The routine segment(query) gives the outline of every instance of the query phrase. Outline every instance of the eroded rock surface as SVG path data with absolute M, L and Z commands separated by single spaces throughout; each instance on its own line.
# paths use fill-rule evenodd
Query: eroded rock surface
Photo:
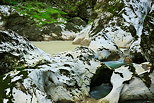
M 43 51 L 39 49 L 31 44 L 21 36 L 20 36 L 16 33 L 10 30 L 8 31 L 0 31 L 0 54 L 1 60 L 0 58 L 1 63 L 0 67 L 1 71 L 2 74 L 9 71 L 14 69 L 17 68 L 24 68 L 29 66 L 34 67 L 40 64 L 47 63 L 49 60 L 50 62 L 50 56 Z
M 1 31 L 0 37 L 0 52 L 3 58 L 1 63 L 1 67 L 4 75 L 1 76 L 0 84 L 2 84 L 0 90 L 3 95 L 1 95 L 1 99 L 4 103 L 8 101 L 13 102 L 21 103 L 22 102 L 34 103 L 38 102 L 43 103 L 52 103 L 50 102 L 65 103 L 73 102 L 80 103 L 84 103 L 83 99 L 84 100 L 89 96 L 89 92 L 92 87 L 98 86 L 102 83 L 110 83 L 112 86 L 111 92 L 106 96 L 98 100 L 92 99 L 86 99 L 87 102 L 99 103 L 119 103 L 119 101 L 124 102 L 128 100 L 144 99 L 145 100 L 153 100 L 154 96 L 154 76 L 153 67 L 154 61 L 153 56 L 154 52 L 153 45 L 153 5 L 151 0 L 144 0 L 138 1 L 134 0 L 112 1 L 99 1 L 100 5 L 96 9 L 96 13 L 103 12 L 102 14 L 98 15 L 98 17 L 90 28 L 87 28 L 86 36 L 82 35 L 78 38 L 81 39 L 87 38 L 91 41 L 89 47 L 80 47 L 71 52 L 66 52 L 58 54 L 52 57 L 50 57 L 46 54 L 40 50 L 30 44 L 21 37 L 15 33 L 11 31 Z M 114 60 L 124 59 L 126 55 L 133 60 L 114 70 L 115 71 L 111 70 L 99 61 Z M 5 67 L 5 60 L 9 69 L 3 71 Z M 127 49 L 127 54 L 121 50 L 121 48 Z M 139 64 L 146 61 L 150 64 Z M 108 6 L 104 11 L 102 8 Z M 118 8 L 113 9 L 116 5 Z M 101 5 L 103 3 L 106 5 Z M 109 70 L 111 72 L 106 72 Z M 5 73 L 9 71 L 9 73 Z
M 1 86 L 0 90 L 2 94 L 1 97 L 1 102 L 7 103 L 7 101 L 12 102 L 21 103 L 19 102 L 26 103 L 34 103 L 38 102 L 41 103 L 62 102 L 60 103 L 69 102 L 78 102 L 83 100 L 89 95 L 91 78 L 93 77 L 97 69 L 99 68 L 103 69 L 101 65 L 104 65 L 94 58 L 95 54 L 92 50 L 86 47 L 80 47 L 71 52 L 65 52 L 51 57 L 39 49 L 35 47 L 22 37 L 18 35 L 12 31 L 1 31 L 0 34 L 1 37 L 0 42 L 0 54 L 2 58 L 1 61 L 1 71 L 5 71 L 1 77 L 0 82 Z M 2 64 L 6 63 L 6 65 Z M 4 70 L 8 68 L 8 70 Z

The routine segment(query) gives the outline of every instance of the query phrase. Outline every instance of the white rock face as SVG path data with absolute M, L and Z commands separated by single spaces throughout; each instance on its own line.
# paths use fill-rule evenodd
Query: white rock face
M 58 25 L 60 26 L 62 30 L 61 34 L 62 32 L 62 38 L 65 40 L 71 40 L 75 38 L 77 34 L 73 31 L 70 31 L 65 29 L 65 25 L 63 24 Z M 78 26 L 78 28 L 79 28 L 79 27 Z
M 94 57 L 93 53 L 94 52 L 87 48 L 77 48 L 75 51 L 71 52 L 63 53 L 55 56 L 51 59 L 51 63 L 47 65 L 41 65 L 34 69 L 24 69 L 24 71 L 14 71 L 14 73 L 10 72 L 11 73 L 6 74 L 5 78 L 3 78 L 4 81 L 9 78 L 13 78 L 12 83 L 17 86 L 11 88 L 9 87 L 4 90 L 12 89 L 9 92 L 13 97 L 16 103 L 22 102 L 25 103 L 36 103 L 36 101 L 40 103 L 51 103 L 51 101 L 75 101 L 82 100 L 87 96 L 89 95 L 90 86 L 90 80 L 93 76 L 100 65 L 100 62 L 92 58 L 93 57 Z M 32 102 L 29 100 L 33 100 Z
M 78 44 L 82 45 L 87 46 L 89 45 L 90 41 L 89 33 L 91 29 L 91 25 L 93 24 L 90 24 L 86 26 L 83 30 L 76 34 L 77 35 L 75 39 L 74 39 L 72 43 L 74 44 Z
M 139 1 L 129 0 L 129 2 L 125 1 L 126 5 L 125 11 L 133 13 L 132 15 L 123 14 L 124 18 L 127 22 L 120 18 L 120 19 L 115 17 L 110 20 L 108 25 L 107 23 L 101 31 L 90 37 L 91 41 L 89 48 L 85 47 L 80 47 L 75 50 L 71 52 L 65 52 L 51 57 L 32 45 L 22 37 L 18 35 L 12 31 L 0 31 L 0 57 L 5 56 L 7 59 L 8 54 L 14 57 L 18 57 L 19 62 L 22 61 L 26 66 L 15 69 L 4 75 L 3 78 L 0 78 L 0 91 L 2 91 L 2 98 L 0 98 L 4 103 L 8 102 L 23 103 L 52 103 L 57 102 L 62 103 L 75 102 L 79 102 L 86 98 L 89 94 L 90 86 L 90 82 L 96 71 L 103 64 L 94 58 L 101 59 L 99 60 L 108 58 L 112 54 L 114 53 L 119 56 L 121 52 L 118 48 L 122 47 L 126 48 L 130 47 L 130 50 L 135 51 L 141 52 L 140 45 L 141 37 L 132 43 L 134 39 L 129 31 L 125 30 L 120 26 L 116 25 L 118 20 L 122 21 L 123 26 L 127 27 L 133 25 L 136 31 L 137 36 L 140 37 L 141 32 L 143 27 L 144 17 L 147 13 L 151 1 L 146 0 L 146 1 L 141 0 L 141 4 Z M 146 64 L 136 64 L 134 63 L 126 66 L 122 66 L 114 71 L 111 77 L 111 82 L 113 86 L 112 91 L 105 97 L 95 102 L 98 103 L 118 103 L 120 99 L 120 101 L 139 99 L 153 100 L 154 96 L 154 72 L 149 73 L 149 70 L 145 70 L 144 66 L 142 66 Z M 81 36 L 81 38 L 85 38 L 90 31 L 89 31 L 91 27 L 87 27 L 87 31 L 82 34 L 86 34 L 86 36 Z M 141 9 L 144 9 L 144 14 L 140 13 Z M 135 18 L 138 13 L 139 17 Z M 98 22 L 95 21 L 97 26 Z M 134 7 L 130 9 L 133 5 Z M 115 24 L 111 26 L 111 24 Z M 132 19 L 128 18 L 131 17 Z M 143 18 L 140 17 L 143 16 Z
M 89 30 L 88 27 L 83 31 L 85 32 L 81 32 L 82 35 L 76 36 L 78 37 L 74 40 L 74 44 L 88 39 L 90 42 L 89 47 L 94 50 L 99 58 L 100 59 L 104 59 L 108 57 L 108 56 L 112 54 L 111 51 L 116 52 L 114 51 L 122 52 L 117 49 L 118 48 L 124 48 L 129 49 L 132 54 L 137 53 L 141 53 L 141 49 L 140 45 L 141 39 L 141 35 L 143 30 L 143 26 L 144 20 L 148 13 L 151 12 L 152 12 L 152 1 L 150 0 L 143 0 L 139 1 L 133 0 L 124 0 L 124 7 L 119 13 L 121 16 L 116 17 L 115 15 L 111 20 L 110 18 L 108 22 L 109 23 L 104 23 L 107 18 L 109 18 L 113 15 L 110 13 L 105 11 L 101 14 L 99 14 L 97 18 L 94 22 L 91 28 Z M 98 30 L 97 29 L 98 26 L 102 26 L 102 29 Z M 130 29 L 131 25 L 134 29 L 132 30 Z M 108 39 L 101 39 L 105 37 Z M 137 41 L 136 38 L 136 37 L 138 37 Z M 100 1 L 103 2 L 105 1 Z M 89 36 L 84 36 L 87 35 Z
M 78 101 L 82 100 L 88 96 L 89 96 L 90 87 L 90 83 L 91 79 L 94 75 L 95 74 L 97 69 L 102 65 L 99 61 L 94 58 L 95 57 L 95 53 L 90 49 L 86 47 L 80 47 L 71 52 L 66 52 L 59 54 L 56 55 L 52 57 L 49 56 L 41 50 L 35 47 L 23 38 L 12 31 L 1 31 L 0 33 L 0 37 L 2 37 L 0 40 L 0 55 L 4 55 L 7 57 L 9 53 L 17 57 L 20 57 L 18 62 L 22 61 L 28 66 L 22 67 L 25 69 L 24 70 L 20 68 L 11 71 L 3 76 L 0 81 L 0 84 L 5 84 L 6 86 L 1 85 L 0 87 L 1 91 L 5 92 L 7 93 L 2 96 L 2 100 L 6 102 L 7 101 L 13 102 L 16 103 L 37 103 L 35 102 L 42 103 L 47 103 L 58 102 L 58 101 L 62 103 L 63 101 L 67 102 L 74 101 Z
M 136 30 L 136 36 L 137 34 L 139 38 L 140 37 L 142 33 L 144 20 L 146 16 L 151 9 L 151 5 L 152 1 L 150 0 L 139 0 L 141 1 L 133 0 L 128 0 L 130 1 L 124 0 L 125 6 L 124 11 L 126 12 L 122 14 L 123 18 L 132 25 L 133 25 Z
M 4 102 L 5 101 L 9 101 L 15 103 L 37 103 L 35 102 L 42 103 L 52 103 L 52 100 L 47 98 L 47 97 L 46 93 L 42 91 L 38 88 L 37 88 L 33 82 L 33 81 L 28 75 L 27 76 L 28 72 L 27 70 L 22 71 L 18 71 L 14 70 L 16 71 L 12 71 L 9 73 L 5 74 L 5 77 L 3 77 L 4 83 L 7 84 L 8 87 L 2 87 L 0 88 L 8 93 L 5 94 L 6 96 L 2 98 Z M 9 79 L 13 79 L 17 77 L 19 76 L 21 77 L 11 82 L 12 87 L 8 85 L 11 83 L 9 82 L 5 82 L 5 80 Z M 28 70 L 31 71 L 33 70 Z
M 107 26 L 104 30 L 105 32 L 106 30 L 106 35 L 109 36 L 110 39 L 120 48 L 129 48 L 132 43 L 134 39 L 131 34 L 131 33 L 121 27 L 115 24 L 119 24 L 117 23 L 120 22 L 121 22 L 123 27 L 127 27 L 131 25 L 130 24 L 121 20 L 122 21 L 119 21 L 119 18 L 118 17 L 114 17 L 113 20 L 110 21 Z M 113 25 L 114 23 L 115 25 Z M 108 26 L 109 24 L 110 26 Z M 112 24 L 113 26 L 111 26 Z
M 97 58 L 100 59 L 105 59 L 110 56 L 112 52 L 118 52 L 116 53 L 120 52 L 117 46 L 105 33 L 103 36 L 101 31 L 100 33 L 97 34 L 99 35 L 94 36 L 89 46 L 89 48 L 90 48 L 95 51 L 96 55 Z
M 136 53 L 134 52 L 138 53 L 141 53 L 141 48 L 140 44 L 141 40 L 139 37 L 137 40 L 133 42 L 129 49 L 131 51 L 129 52 Z
M 31 44 L 27 41 L 21 36 L 20 36 L 16 33 L 10 30 L 11 31 L 0 31 L 1 38 L 3 38 L 1 42 L 0 43 L 0 53 L 4 53 L 2 52 L 13 54 L 11 55 L 20 57 L 20 61 L 24 62 L 25 63 L 25 67 L 26 65 L 30 66 L 34 66 L 37 65 L 38 62 L 50 61 L 51 57 L 43 51 L 36 47 Z

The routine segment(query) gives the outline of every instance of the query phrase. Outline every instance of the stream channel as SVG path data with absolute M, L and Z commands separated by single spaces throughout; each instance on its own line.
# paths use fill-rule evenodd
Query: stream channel
M 79 46 L 80 45 L 74 45 L 73 46 L 72 41 L 50 41 L 34 42 L 32 40 L 32 44 L 39 48 L 43 50 L 47 53 L 51 55 L 53 55 L 61 52 L 74 50 L 75 48 Z M 112 88 L 111 84 L 107 83 L 103 83 L 105 84 L 102 84 L 91 89 L 90 93 L 91 97 L 96 98 L 94 99 L 99 99 L 106 96 L 111 90 Z M 114 69 L 120 67 L 120 66 L 126 64 L 122 61 L 121 60 L 117 61 L 110 61 L 104 62 L 106 65 L 112 69 Z M 140 100 L 135 100 L 133 101 L 129 101 L 119 102 L 122 103 L 154 103 L 154 101 Z

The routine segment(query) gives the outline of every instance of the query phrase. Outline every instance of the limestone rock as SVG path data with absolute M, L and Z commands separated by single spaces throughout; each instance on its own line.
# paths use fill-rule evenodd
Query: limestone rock
M 148 6 L 148 10 L 147 7 L 143 6 L 142 8 L 144 8 L 146 12 L 145 13 L 144 15 L 146 15 L 146 17 L 144 17 L 144 23 L 141 24 L 141 26 L 143 26 L 142 32 L 142 36 L 141 34 L 138 39 L 137 38 L 131 46 L 130 49 L 130 54 L 131 54 L 133 59 L 135 59 L 132 61 L 139 61 L 138 63 L 144 62 L 146 61 L 150 61 L 152 63 L 153 60 L 151 55 L 153 55 L 152 46 L 154 44 L 153 42 L 153 38 L 152 40 L 153 36 L 152 35 L 154 31 L 153 28 L 154 25 L 153 20 L 153 16 L 154 12 L 153 14 L 154 10 L 152 5 L 154 4 L 151 4 L 151 11 L 149 5 Z M 147 2 L 146 5 L 148 4 Z M 141 4 L 142 6 L 142 3 Z M 146 11 L 147 10 L 149 11 Z
M 34 103 L 38 102 L 41 103 L 64 102 L 76 102 L 84 100 L 89 95 L 91 79 L 96 73 L 97 68 L 103 69 L 101 65 L 106 66 L 99 61 L 95 59 L 95 55 L 94 51 L 86 47 L 80 47 L 71 52 L 65 52 L 51 57 L 42 51 L 31 44 L 26 40 L 12 31 L 1 31 L 0 34 L 1 39 L 0 40 L 0 55 L 4 57 L 1 61 L 1 69 L 5 68 L 6 65 L 2 64 L 7 61 L 7 65 L 12 64 L 11 71 L 10 69 L 8 73 L 1 75 L 0 80 L 0 90 L 2 94 L 0 98 L 0 102 L 14 102 L 18 103 L 21 102 Z M 18 65 L 21 61 L 22 65 Z M 12 61 L 8 60 L 11 58 Z
M 135 100 L 153 100 L 154 96 L 154 84 L 153 86 L 154 80 L 154 72 L 150 73 L 149 74 L 150 70 L 144 70 L 141 65 L 136 64 L 132 64 L 132 65 L 125 67 L 127 66 L 123 66 L 119 68 L 114 71 L 111 77 L 111 82 L 113 87 L 110 93 L 105 97 L 99 100 L 98 99 L 98 103 L 106 103 L 106 100 L 109 103 L 119 103 L 119 98 L 120 100 L 121 101 L 125 101 L 130 100 L 128 101 Z M 116 98 L 115 96 L 116 94 Z M 141 71 L 142 70 L 144 71 Z
M 57 55 L 51 59 L 51 63 L 47 65 L 41 65 L 34 69 L 30 69 L 30 68 L 22 70 L 23 71 L 14 71 L 15 76 L 11 72 L 7 74 L 6 75 L 3 79 L 5 84 L 9 82 L 6 81 L 9 77 L 13 84 L 18 86 L 9 87 L 5 88 L 5 91 L 9 90 L 11 90 L 7 92 L 10 94 L 2 98 L 4 98 L 9 101 L 13 100 L 17 102 L 21 101 L 20 99 L 24 96 L 26 96 L 26 98 L 22 99 L 22 103 L 23 102 L 27 102 L 29 103 L 29 100 L 33 100 L 32 103 L 35 103 L 35 101 L 43 101 L 39 103 L 50 103 L 51 101 L 58 102 L 71 102 L 79 101 L 83 100 L 86 96 L 89 96 L 89 92 L 90 86 L 89 88 L 90 83 L 90 79 L 92 78 L 100 64 L 101 63 L 89 57 L 93 57 L 93 52 L 90 51 L 86 48 L 79 48 L 73 52 L 64 53 Z M 10 96 L 9 95 L 11 95 L 12 99 L 6 98 Z
M 96 54 L 96 58 L 98 58 L 100 60 L 106 59 L 108 60 L 112 59 L 113 60 L 118 60 L 120 57 L 120 51 L 116 44 L 105 34 L 103 36 L 101 31 L 100 33 L 97 34 L 99 35 L 94 36 L 89 46 L 89 48 L 93 49 L 94 50 Z
M 89 33 L 91 28 L 91 25 L 87 25 L 83 30 L 76 34 L 77 35 L 75 39 L 73 40 L 72 44 L 73 44 L 77 45 L 75 44 L 80 45 L 88 46 L 90 43 Z
M 24 68 L 28 66 L 34 67 L 39 64 L 48 63 L 46 62 L 50 61 L 50 56 L 48 55 L 43 51 L 32 45 L 22 37 L 20 36 L 16 33 L 10 30 L 8 31 L 0 31 L 0 55 L 1 59 L 0 60 L 0 67 L 1 73 L 4 73 L 9 71 L 15 68 Z

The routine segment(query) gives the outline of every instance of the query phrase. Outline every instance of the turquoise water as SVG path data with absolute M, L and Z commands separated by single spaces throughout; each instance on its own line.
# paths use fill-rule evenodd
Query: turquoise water
M 103 62 L 105 65 L 112 69 L 115 69 L 121 67 L 121 66 L 127 64 L 123 62 L 125 61 L 121 60 L 117 60 L 119 61 L 109 61 Z

